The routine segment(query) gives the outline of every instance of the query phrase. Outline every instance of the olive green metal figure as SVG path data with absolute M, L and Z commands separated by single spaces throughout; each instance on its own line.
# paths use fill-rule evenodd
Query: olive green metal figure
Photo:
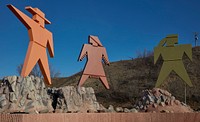
M 158 46 L 154 48 L 154 64 L 156 63 L 160 55 L 161 55 L 164 61 L 162 66 L 161 69 L 159 76 L 156 83 L 156 87 L 158 87 L 162 84 L 169 74 L 173 71 L 177 73 L 182 79 L 183 80 L 191 87 L 193 86 L 191 81 L 187 73 L 182 60 L 182 56 L 184 55 L 184 52 L 192 62 L 192 47 L 190 44 L 180 45 L 175 45 L 178 44 L 178 35 L 176 34 L 172 34 L 174 35 L 169 35 L 165 38 L 161 40 Z

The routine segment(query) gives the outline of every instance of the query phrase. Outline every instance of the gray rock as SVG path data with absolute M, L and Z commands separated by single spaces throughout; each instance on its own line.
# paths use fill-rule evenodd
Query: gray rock
M 20 83 L 17 82 L 16 86 L 15 87 L 15 93 L 17 99 L 21 94 L 21 87 Z
M 15 83 L 17 79 L 17 76 L 8 76 L 8 77 L 4 79 L 8 80 L 8 81 L 11 85 L 14 81 Z
M 18 83 L 23 82 L 24 78 L 20 76 L 19 76 L 16 82 Z
M 35 89 L 34 83 L 35 82 L 31 81 L 28 87 L 28 88 L 30 91 L 34 91 Z
M 164 102 L 160 102 L 160 104 L 159 105 L 163 107 L 165 106 L 165 103 Z
M 171 96 L 171 100 L 176 100 L 174 96 Z
M 0 95 L 0 101 L 2 101 L 6 99 L 6 98 L 5 94 L 1 94 L 3 95 Z
M 37 77 L 35 79 L 35 87 L 37 90 L 40 89 L 41 86 L 40 85 L 41 80 L 40 82 L 41 79 Z
M 115 108 L 111 105 L 110 104 L 107 110 L 107 112 L 112 112 L 110 113 L 117 112 L 113 109 Z
M 106 112 L 107 109 L 101 104 L 100 103 L 98 112 L 102 113 Z
M 126 113 L 130 113 L 132 111 L 128 110 L 130 109 L 124 108 L 124 112 Z
M 41 84 L 44 84 L 42 79 L 36 78 L 33 76 L 28 77 L 30 76 L 24 78 L 15 76 L 11 76 L 3 78 L 2 84 L 1 84 L 0 88 L 2 92 L 0 98 L 0 111 L 5 113 L 16 112 L 26 112 L 30 113 L 45 112 L 48 108 L 48 112 L 52 112 L 53 110 L 53 108 L 51 104 L 50 96 L 48 95 L 46 90 L 48 90 Z M 39 87 L 39 89 L 35 88 L 38 87 Z M 37 80 L 37 85 L 36 83 Z
M 138 110 L 134 108 L 133 108 L 129 110 L 131 111 L 130 112 L 134 113 L 138 113 Z
M 23 96 L 19 102 L 19 106 L 20 108 L 24 106 L 26 99 L 27 98 Z
M 9 101 L 13 103 L 16 103 L 17 101 L 17 100 L 16 96 L 14 92 L 10 92 L 9 95 L 9 99 L 10 97 Z
M 30 100 L 35 100 L 35 98 L 34 93 L 35 95 L 34 91 L 30 91 L 27 96 L 27 99 Z
M 124 111 L 122 107 L 116 107 L 115 111 L 116 109 L 116 112 L 123 112 Z
M 0 101 L 0 108 L 2 108 L 7 105 L 7 100 L 3 99 L 5 100 Z
M 170 113 L 170 111 L 166 110 L 163 110 L 159 112 L 163 113 Z
M 11 88 L 14 93 L 16 90 L 16 81 L 14 81 L 13 83 L 12 81 Z
M 30 75 L 31 81 L 34 81 L 35 77 L 32 75 Z
M 181 105 L 181 104 L 179 100 L 176 100 L 173 102 L 177 105 Z
M 9 104 L 8 108 L 9 112 L 16 112 L 20 111 L 20 108 L 19 110 L 15 103 L 10 103 L 12 104 Z M 7 112 L 6 109 L 5 112 Z
M 52 100 L 56 98 L 56 102 L 55 100 L 53 101 L 53 105 L 55 110 L 55 112 L 59 111 L 59 113 L 61 108 L 63 112 L 69 112 L 73 113 L 78 112 L 85 112 L 83 113 L 90 112 L 96 112 L 101 111 L 101 109 L 99 104 L 97 101 L 96 97 L 94 93 L 94 91 L 91 87 L 87 88 L 83 87 L 79 87 L 77 88 L 73 86 L 67 86 L 56 89 L 54 88 L 48 90 L 48 92 L 49 94 L 50 92 Z
M 26 80 L 26 84 L 25 82 L 26 86 L 25 87 L 29 88 L 31 83 L 32 82 L 33 82 L 31 79 L 31 77 L 27 77 L 25 78 Z
M 4 87 L 2 88 L 3 90 L 3 94 L 9 93 L 9 87 Z
M 152 106 L 155 108 L 157 108 L 157 104 L 154 103 Z
M 147 98 L 149 101 L 150 102 L 154 102 L 154 98 L 153 100 L 152 96 L 148 95 Z

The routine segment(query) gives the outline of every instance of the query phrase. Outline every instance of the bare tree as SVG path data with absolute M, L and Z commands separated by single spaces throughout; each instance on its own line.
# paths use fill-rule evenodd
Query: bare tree
M 61 75 L 60 71 L 56 70 L 50 63 L 50 70 L 51 76 L 52 78 L 56 78 L 60 76 Z
M 38 64 L 36 64 L 34 68 L 32 70 L 29 75 L 31 75 L 42 78 L 43 76 L 40 70 L 40 68 Z M 52 65 L 49 66 L 50 68 L 51 77 L 54 78 L 59 77 L 61 73 L 59 71 L 55 70 L 55 67 L 54 69 Z M 20 64 L 19 67 L 18 65 L 16 70 L 19 75 L 20 75 L 23 67 L 23 64 Z
M 154 54 L 154 52 L 153 51 L 149 51 L 145 49 L 143 50 L 145 51 L 136 51 L 136 58 L 145 58 L 151 56 L 155 55 Z

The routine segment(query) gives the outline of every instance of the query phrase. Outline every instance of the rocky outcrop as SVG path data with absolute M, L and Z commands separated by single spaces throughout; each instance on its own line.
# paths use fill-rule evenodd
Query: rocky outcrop
M 59 112 L 63 113 L 68 113 L 85 112 L 95 112 L 104 111 L 105 108 L 97 102 L 97 101 L 93 88 L 89 87 L 87 88 L 83 87 L 77 88 L 73 86 L 67 86 L 63 87 L 55 89 L 49 89 L 48 92 L 53 100 L 54 101 L 52 105 L 53 105 L 54 108 L 56 113 Z
M 123 112 L 127 113 L 134 112 L 132 113 L 143 112 L 163 112 L 167 113 L 188 112 L 194 112 L 191 108 L 178 100 L 173 96 L 168 91 L 157 88 L 150 90 L 144 90 L 142 93 L 140 98 L 133 108 L 124 108 L 119 106 L 114 108 L 111 104 L 107 109 L 97 101 L 93 88 L 89 87 L 88 88 L 82 87 L 67 86 L 58 88 L 47 88 L 41 78 L 30 76 L 24 78 L 16 76 L 4 77 L 0 85 L 0 113 L 49 113 L 53 112 L 58 113 L 88 113 L 101 112 L 99 113 L 106 112 L 119 112 L 119 113 Z
M 11 76 L 3 78 L 2 82 L 0 85 L 0 112 L 7 113 L 17 113 L 21 112 L 30 113 L 46 113 L 51 112 L 53 111 L 52 102 L 52 101 L 47 93 L 47 90 L 43 81 L 43 80 L 37 77 L 32 76 L 28 77 L 30 76 L 24 78 L 16 76 Z
M 193 112 L 193 110 L 188 106 L 178 100 L 167 91 L 162 89 L 156 88 L 155 88 L 151 90 L 145 90 L 143 91 L 139 100 L 135 106 L 135 108 L 136 108 L 143 112 L 156 112 L 173 113 L 178 113 Z
M 54 88 L 50 88 L 49 87 L 48 92 L 53 100 L 53 108 L 56 110 L 53 112 L 58 113 L 92 113 L 96 112 L 103 113 L 109 113 L 122 112 L 131 113 L 129 112 L 135 113 L 139 112 L 135 109 L 134 108 L 130 109 L 119 107 L 114 108 L 111 104 L 108 108 L 106 108 L 101 104 L 98 103 L 94 92 L 93 88 L 89 87 L 85 88 L 86 87 L 82 87 L 78 88 L 73 86 L 64 86 L 66 87 Z

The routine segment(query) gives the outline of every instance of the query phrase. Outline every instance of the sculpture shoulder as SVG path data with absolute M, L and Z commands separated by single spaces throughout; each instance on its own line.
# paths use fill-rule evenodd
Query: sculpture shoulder
M 44 27 L 45 33 L 49 36 L 53 36 L 52 32 L 48 30 L 45 28 Z
M 175 49 L 186 50 L 192 50 L 192 45 L 190 44 L 184 44 L 175 46 L 177 48 Z
M 42 28 L 46 31 L 45 32 L 52 35 L 52 32 L 46 29 L 46 28 Z
M 185 48 L 192 48 L 192 45 L 190 44 L 181 44 L 183 45 L 179 45 L 176 47 Z
M 83 48 L 91 48 L 92 46 L 93 45 L 87 44 L 83 44 Z

